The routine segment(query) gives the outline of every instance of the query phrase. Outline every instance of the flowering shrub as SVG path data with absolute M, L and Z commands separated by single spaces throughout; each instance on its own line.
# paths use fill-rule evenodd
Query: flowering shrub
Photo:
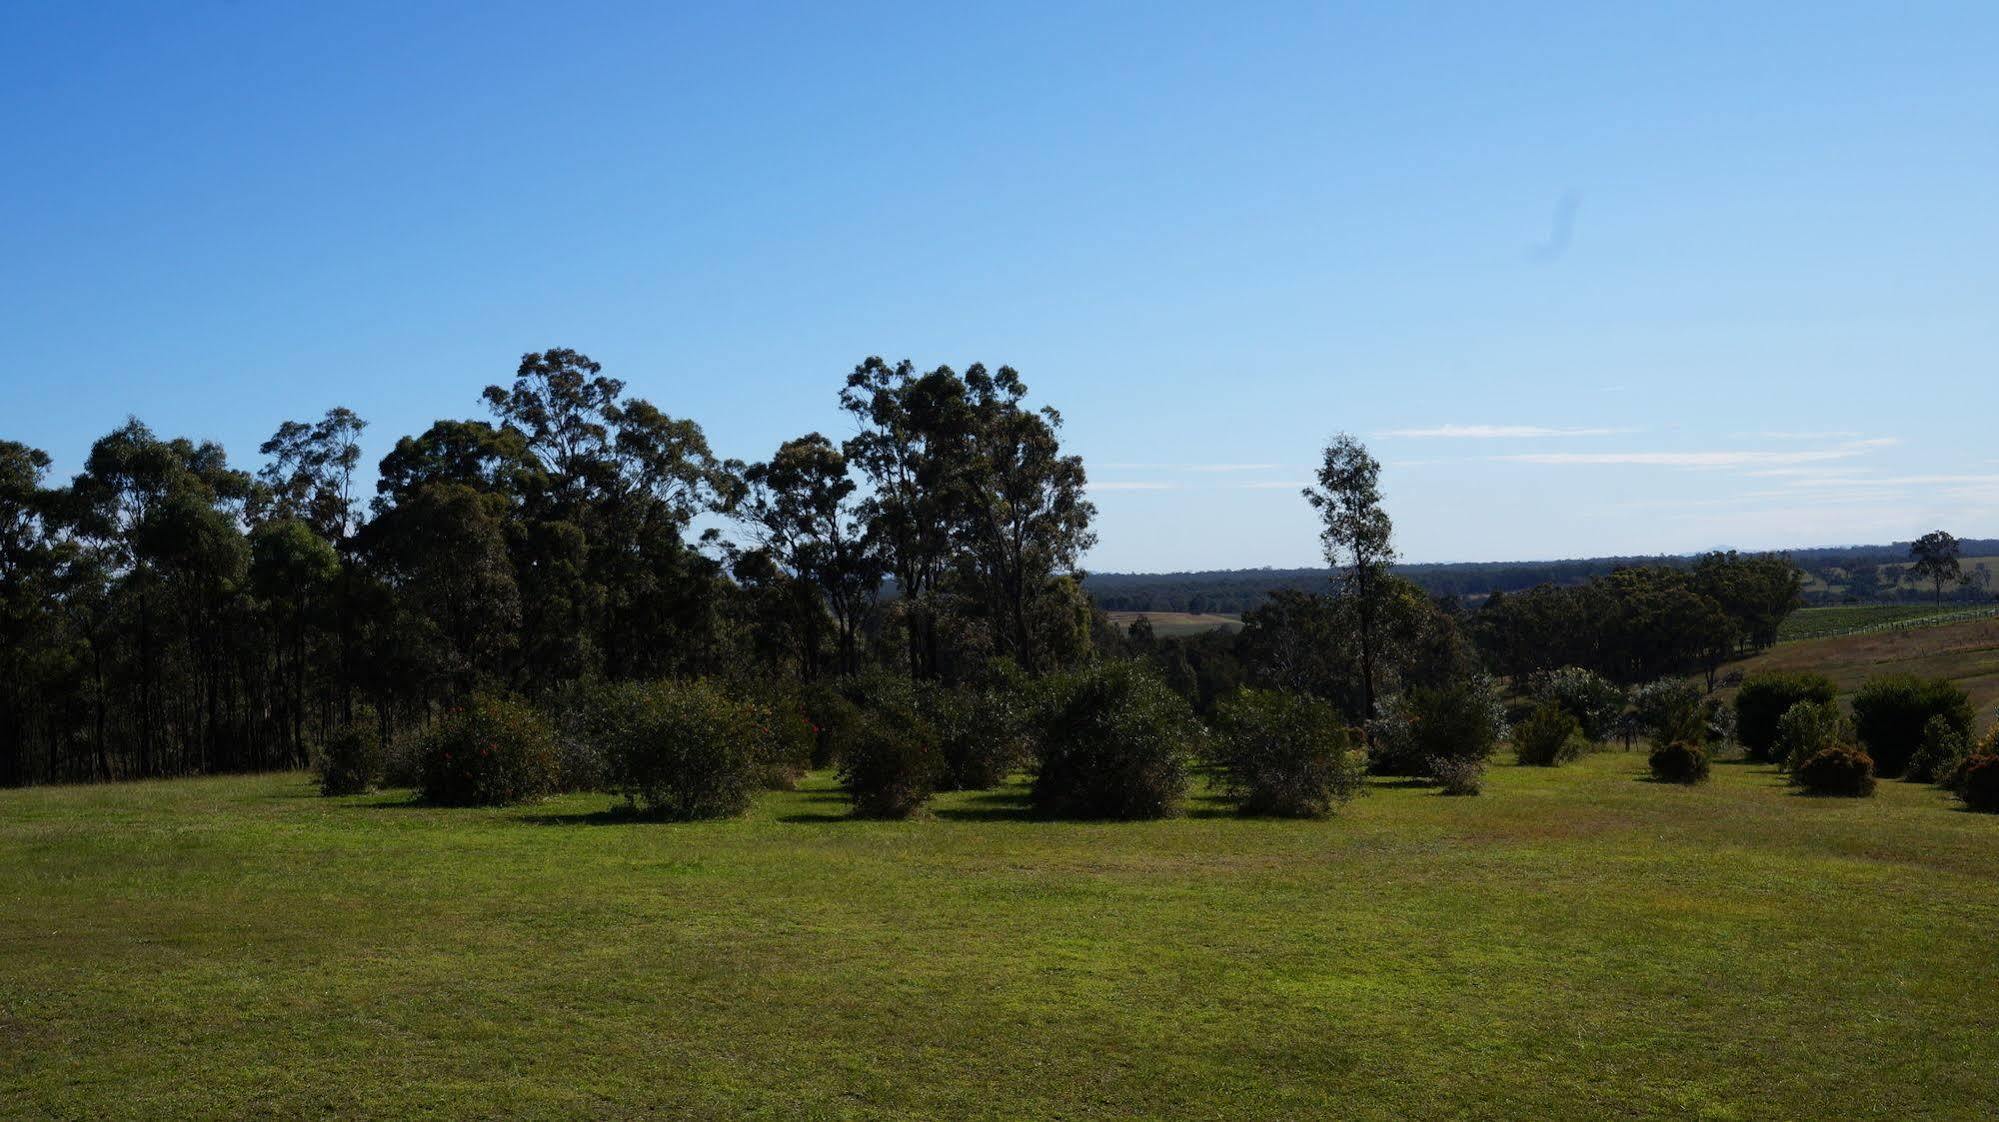
M 1999 755 L 1988 754 L 1969 757 L 1960 764 L 1952 777 L 1953 790 L 1971 810 L 1985 812 L 1999 812 Z
M 1650 755 L 1648 762 L 1652 776 L 1660 782 L 1692 785 L 1707 781 L 1710 776 L 1710 757 L 1700 745 L 1685 741 L 1677 741 L 1657 748 Z
M 1446 796 L 1475 796 L 1480 794 L 1487 764 L 1485 757 L 1437 757 L 1427 761 L 1426 770 L 1441 786 L 1440 793 Z
M 503 805 L 544 797 L 558 788 L 560 778 L 557 740 L 548 722 L 532 707 L 521 701 L 490 695 L 475 695 L 463 707 L 451 709 L 423 736 L 419 751 L 419 794 L 424 800 L 444 805 Z
M 1863 797 L 1872 795 L 1875 788 L 1874 761 L 1864 752 L 1851 746 L 1837 745 L 1821 750 L 1804 761 L 1795 772 L 1796 782 L 1809 793 L 1829 796 Z

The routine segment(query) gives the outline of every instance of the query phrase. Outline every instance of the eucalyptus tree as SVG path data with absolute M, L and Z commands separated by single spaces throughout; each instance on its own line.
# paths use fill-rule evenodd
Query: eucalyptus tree
M 1044 592 L 1051 576 L 1071 571 L 1095 539 L 1089 527 L 1096 508 L 1085 498 L 1086 474 L 1081 456 L 1063 454 L 1059 440 L 1061 416 L 1052 406 L 1031 410 L 1022 404 L 1028 390 L 1013 367 L 1003 366 L 993 373 L 976 363 L 965 374 L 970 421 L 960 484 L 962 518 L 960 534 L 1002 650 L 1029 672 L 1039 669 L 1034 629 L 1031 625 L 1030 603 Z
M 746 489 L 737 513 L 790 583 L 797 622 L 802 669 L 810 677 L 819 673 L 819 634 L 829 614 L 833 623 L 837 668 L 844 675 L 859 670 L 858 631 L 880 588 L 881 568 L 854 497 L 857 487 L 840 449 L 818 432 L 784 442 L 769 461 L 748 465 L 741 474 Z
M 1956 580 L 1960 575 L 1960 545 L 1954 536 L 1943 530 L 1937 530 L 1924 535 L 1910 545 L 1911 571 L 1918 577 L 1931 580 L 1935 588 L 1936 601 L 1940 604 L 1942 587 L 1945 582 Z
M 1359 657 L 1364 719 L 1371 720 L 1375 715 L 1381 623 L 1391 586 L 1392 565 L 1397 555 L 1392 545 L 1392 522 L 1383 505 L 1379 484 L 1380 465 L 1357 439 L 1342 432 L 1324 450 L 1314 485 L 1304 489 L 1302 494 L 1322 519 L 1321 545 L 1329 566 L 1335 570 L 1335 597 L 1352 619 Z

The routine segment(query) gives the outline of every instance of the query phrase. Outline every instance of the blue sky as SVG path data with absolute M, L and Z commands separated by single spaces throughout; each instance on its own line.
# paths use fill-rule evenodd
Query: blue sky
M 1943 526 L 1964 535 L 1999 535 L 1999 80 L 1999 6 L 1761 5 L 1053 6 L 298 5 L 196 2 L 163 5 L 10 5 L 0 17 L 0 320 L 11 354 L 0 370 L 0 435 L 46 448 L 69 473 L 94 439 L 134 413 L 162 432 L 219 439 L 245 464 L 277 423 L 345 404 L 370 419 L 369 460 L 437 417 L 481 415 L 477 394 L 531 349 L 581 348 L 669 412 L 701 421 L 719 454 L 755 459 L 802 431 L 849 432 L 833 401 L 842 374 L 864 356 L 1015 365 L 1090 464 L 1100 515 L 1095 569 L 1163 569 L 1312 564 L 1317 541 L 1297 487 L 1330 434 L 1352 430 L 1376 450 L 1403 554 L 1415 560 L 1475 560 L 1883 541 Z

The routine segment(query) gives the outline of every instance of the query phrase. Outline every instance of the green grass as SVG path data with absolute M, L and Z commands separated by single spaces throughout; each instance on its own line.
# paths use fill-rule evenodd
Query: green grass
M 1832 637 L 1937 625 L 1999 614 L 1999 605 L 1950 604 L 1862 604 L 1800 609 L 1792 613 L 1779 628 L 1779 642 Z
M 1937 790 L 1888 782 L 1872 801 L 1794 797 L 1767 768 L 1721 765 L 1711 786 L 1689 790 L 1643 782 L 1641 754 L 1606 753 L 1562 769 L 1495 768 L 1484 797 L 1462 800 L 1386 783 L 1329 822 L 1239 820 L 1203 799 L 1182 819 L 1124 825 L 1030 822 L 1015 791 L 943 797 L 929 822 L 855 823 L 823 775 L 732 822 L 670 826 L 605 820 L 601 795 L 497 812 L 413 808 L 392 795 L 322 801 L 299 774 L 0 792 L 0 1117 L 1243 1117 L 1746 1118 L 1967 1117 L 1989 1110 L 1999 1055 L 1999 819 L 1956 811 Z

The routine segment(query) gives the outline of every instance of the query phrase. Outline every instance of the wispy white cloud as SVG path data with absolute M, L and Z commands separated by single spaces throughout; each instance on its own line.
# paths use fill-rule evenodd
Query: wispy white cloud
M 1160 481 L 1091 481 L 1086 485 L 1088 490 L 1095 491 L 1153 491 L 1182 489 L 1182 484 Z
M 1736 449 L 1694 451 L 1536 452 L 1489 457 L 1495 461 L 1558 465 L 1604 466 L 1609 465 L 1642 465 L 1713 469 L 1737 467 L 1777 467 L 1853 459 L 1874 449 L 1899 443 L 1895 437 L 1848 441 L 1835 447 L 1786 451 Z
M 1840 440 L 1858 438 L 1860 433 L 1848 430 L 1810 431 L 1766 431 L 1738 433 L 1738 437 L 1774 440 Z
M 1311 485 L 1305 481 L 1263 480 L 1233 484 L 1233 488 L 1258 490 L 1267 489 L 1298 489 Z
M 1281 465 L 1269 463 L 1184 463 L 1180 464 L 1160 463 L 1099 463 L 1092 466 L 1102 469 L 1113 470 L 1169 471 L 1216 473 L 1277 470 Z
M 1386 437 L 1419 438 L 1479 439 L 1567 437 L 1584 437 L 1628 434 L 1639 430 L 1627 428 L 1563 428 L 1527 425 L 1470 425 L 1447 424 L 1438 426 L 1384 430 L 1377 435 Z

